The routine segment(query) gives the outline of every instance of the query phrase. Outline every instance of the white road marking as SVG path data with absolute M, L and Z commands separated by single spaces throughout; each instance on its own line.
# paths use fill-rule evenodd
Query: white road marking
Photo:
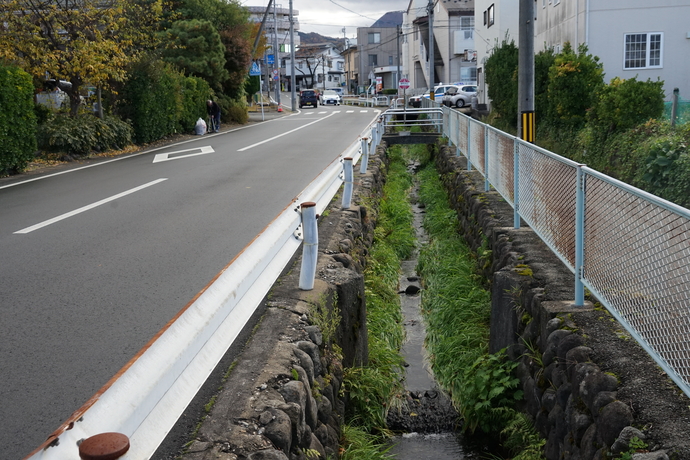
M 332 113 L 327 116 L 316 120 L 294 129 L 278 135 L 262 141 L 248 146 L 238 150 L 240 152 L 242 152 L 263 144 L 274 140 L 302 129 L 319 122 L 325 120 L 333 115 Z
M 354 113 L 354 110 L 349 110 L 347 111 L 345 112 L 347 113 Z
M 14 234 L 26 234 L 60 221 L 76 215 L 104 204 L 141 190 L 167 180 L 167 178 L 162 178 L 134 188 L 105 199 L 99 201 L 64 214 L 18 231 Z
M 179 151 L 156 154 L 154 158 L 153 163 L 155 163 L 178 159 L 201 155 L 215 152 L 211 146 L 206 146 L 197 148 L 184 150 Z M 182 153 L 186 152 L 196 152 L 171 158 L 169 156 Z

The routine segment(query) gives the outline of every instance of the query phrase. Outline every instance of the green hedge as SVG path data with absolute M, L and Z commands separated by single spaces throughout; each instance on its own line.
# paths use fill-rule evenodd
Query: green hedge
M 102 120 L 90 114 L 77 117 L 71 117 L 63 114 L 53 116 L 45 123 L 39 126 L 38 133 L 38 141 L 41 149 L 52 152 L 63 152 L 70 155 L 84 156 L 93 151 L 118 150 L 132 143 L 132 128 L 126 123 L 117 118 L 109 116 Z
M 197 119 L 206 117 L 205 101 L 212 95 L 209 86 L 202 78 L 186 77 L 172 66 L 161 61 L 143 61 L 132 70 L 130 78 L 124 86 L 118 112 L 131 123 L 134 131 L 134 139 L 136 143 L 148 143 L 179 132 L 192 132 Z
M 0 177 L 24 170 L 36 151 L 36 117 L 34 111 L 34 103 L 33 99 L 34 89 L 31 76 L 18 68 L 0 65 L 0 115 Z

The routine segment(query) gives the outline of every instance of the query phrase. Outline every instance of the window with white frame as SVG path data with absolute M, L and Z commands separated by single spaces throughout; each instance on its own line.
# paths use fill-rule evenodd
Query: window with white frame
M 461 29 L 464 33 L 464 39 L 473 39 L 474 21 L 474 16 L 462 16 L 461 19 Z
M 554 0 L 553 3 L 554 6 L 558 5 L 559 3 L 560 5 L 560 0 Z
M 662 67 L 662 50 L 663 34 L 659 32 L 654 33 L 637 33 L 625 35 L 624 54 L 624 69 L 657 68 Z
M 379 44 L 381 39 L 381 34 L 377 32 L 375 33 L 369 33 L 368 36 L 368 44 Z

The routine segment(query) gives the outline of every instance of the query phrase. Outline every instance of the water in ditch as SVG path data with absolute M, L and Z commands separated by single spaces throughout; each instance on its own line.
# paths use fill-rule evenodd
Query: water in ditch
M 406 334 L 406 339 L 402 349 L 402 354 L 406 362 L 405 387 L 408 399 L 401 409 L 391 408 L 388 421 L 389 427 L 396 432 L 405 432 L 393 438 L 390 453 L 398 460 L 413 460 L 428 459 L 441 460 L 480 459 L 485 453 L 481 447 L 474 445 L 460 433 L 460 418 L 453 408 L 448 396 L 440 389 L 432 374 L 424 347 L 425 327 L 421 312 L 420 280 L 416 272 L 418 251 L 414 251 L 412 257 L 402 263 L 400 282 L 400 298 Z M 425 244 L 427 237 L 422 225 L 425 210 L 416 202 L 414 190 L 411 197 L 418 248 Z

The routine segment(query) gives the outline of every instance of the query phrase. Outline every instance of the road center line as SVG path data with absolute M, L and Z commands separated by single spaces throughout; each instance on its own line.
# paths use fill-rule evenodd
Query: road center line
M 262 141 L 248 146 L 238 150 L 238 152 L 242 152 L 263 144 L 274 140 L 309 126 L 324 120 L 334 115 L 332 112 L 331 114 L 299 127 L 294 129 L 278 135 Z
M 41 228 L 81 213 L 133 193 L 167 180 L 167 178 L 161 178 L 126 191 L 99 201 L 77 209 L 53 218 L 34 225 L 15 232 L 13 234 L 26 234 Z

